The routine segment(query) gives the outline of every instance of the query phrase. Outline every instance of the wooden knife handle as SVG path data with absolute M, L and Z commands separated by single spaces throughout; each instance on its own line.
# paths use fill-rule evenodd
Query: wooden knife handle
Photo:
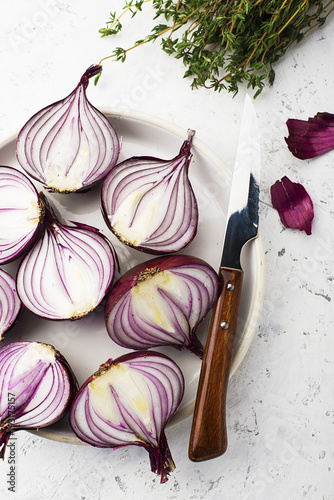
M 220 456 L 226 451 L 227 445 L 226 414 L 226 397 L 231 363 L 233 358 L 243 277 L 243 271 L 220 268 L 219 273 L 221 292 L 217 302 L 212 312 L 211 320 L 202 363 L 194 412 L 189 447 L 189 458 L 193 461 L 199 461 L 208 460 Z

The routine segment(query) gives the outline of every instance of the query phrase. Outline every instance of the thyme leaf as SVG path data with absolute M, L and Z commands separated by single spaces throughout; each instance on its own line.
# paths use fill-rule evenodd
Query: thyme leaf
M 126 13 L 132 18 L 142 11 L 144 4 L 150 3 L 153 8 L 154 18 L 158 23 L 147 35 L 136 41 L 132 47 L 126 49 L 118 47 L 108 56 L 104 58 L 99 63 L 110 58 L 124 62 L 129 51 L 144 44 L 160 39 L 162 50 L 168 54 L 182 60 L 186 69 L 184 76 L 192 79 L 191 88 L 206 87 L 219 92 L 225 90 L 236 94 L 240 84 L 246 83 L 248 88 L 255 89 L 255 98 L 259 95 L 266 84 L 273 85 L 275 77 L 274 64 L 278 62 L 292 44 L 300 42 L 311 30 L 323 24 L 334 11 L 334 0 L 321 1 L 291 0 L 126 0 L 121 14 L 117 16 L 116 12 L 111 13 L 105 27 L 98 30 L 102 37 L 116 35 L 123 29 L 122 18 Z

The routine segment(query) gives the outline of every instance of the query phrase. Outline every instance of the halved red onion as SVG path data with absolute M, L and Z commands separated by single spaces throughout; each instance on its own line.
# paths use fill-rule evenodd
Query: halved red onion
M 179 348 L 185 348 L 199 356 L 203 357 L 203 347 L 196 335 L 196 329 L 214 304 L 218 296 L 219 290 L 219 282 L 218 275 L 210 265 L 201 259 L 189 255 L 160 256 L 140 264 L 131 269 L 120 278 L 111 291 L 106 303 L 105 314 L 106 328 L 111 339 L 121 346 L 133 349 L 140 349 L 167 345 Z
M 152 472 L 160 475 L 162 483 L 168 481 L 168 475 L 175 467 L 164 431 L 166 425 L 176 412 L 181 402 L 184 392 L 184 377 L 178 365 L 168 357 L 158 353 L 143 351 L 136 353 L 132 352 L 113 360 L 109 359 L 83 384 L 75 398 L 70 410 L 70 424 L 76 435 L 83 441 L 93 446 L 104 448 L 115 448 L 130 445 L 136 445 L 144 447 L 149 453 Z
M 38 342 L 15 342 L 0 348 L 0 458 L 4 458 L 7 443 L 10 438 L 11 433 L 21 429 L 37 429 L 51 425 L 62 418 L 68 411 L 77 389 L 76 379 L 69 365 L 63 356 L 53 346 Z
M 115 130 L 106 117 L 87 100 L 86 91 L 90 78 L 99 73 L 103 69 L 98 64 L 87 69 L 77 86 L 69 96 L 44 108 L 31 117 L 21 130 L 18 136 L 16 146 L 17 159 L 24 170 L 51 190 L 58 192 L 71 192 L 85 189 L 103 178 L 116 164 L 119 153 L 119 141 Z
M 18 296 L 16 288 L 16 283 L 13 277 L 4 270 L 0 269 L 0 343 L 3 338 L 4 334 L 14 325 L 18 317 L 21 310 L 21 302 Z
M 289 133 L 288 137 L 285 139 L 289 149 L 294 156 L 302 160 L 316 157 L 329 151 L 334 148 L 334 114 L 323 112 L 324 113 L 319 113 L 307 120 L 291 119 L 287 120 L 287 125 Z
M 104 182 L 102 190 L 102 205 L 107 225 L 123 243 L 142 251 L 154 254 L 164 254 L 178 251 L 187 246 L 196 236 L 198 221 L 198 205 L 188 175 L 188 171 L 191 158 L 191 145 L 194 132 L 190 129 L 188 139 L 183 144 L 178 155 L 170 161 L 152 157 L 133 157 L 120 163 L 109 173 Z
M 0 166 L 0 264 L 11 262 L 20 256 L 29 248 L 37 236 L 42 223 L 44 214 L 43 205 L 35 188 L 31 181 L 22 173 L 16 169 L 8 166 Z
M 55 320 L 70 319 L 77 319 L 87 314 L 98 306 L 105 296 L 112 282 L 114 273 L 114 254 L 110 243 L 97 228 L 73 222 L 73 226 L 66 225 L 58 221 L 46 205 L 45 212 L 45 227 L 43 236 L 23 259 L 18 269 L 17 276 L 17 290 L 20 298 L 24 305 L 36 315 Z
M 303 186 L 299 183 L 293 183 L 286 175 L 279 181 L 277 181 L 271 188 L 271 197 L 273 206 L 278 212 L 282 223 L 286 227 L 306 232 L 309 236 L 311 233 L 312 222 L 314 217 L 313 203 L 311 198 Z

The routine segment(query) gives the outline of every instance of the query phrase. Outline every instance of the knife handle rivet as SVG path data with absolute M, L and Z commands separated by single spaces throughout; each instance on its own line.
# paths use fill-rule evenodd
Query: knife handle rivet
M 220 326 L 223 330 L 227 330 L 229 327 L 229 323 L 227 321 L 223 321 L 220 325 Z
M 226 289 L 229 291 L 233 291 L 235 287 L 233 283 L 229 282 L 228 284 L 227 282 Z

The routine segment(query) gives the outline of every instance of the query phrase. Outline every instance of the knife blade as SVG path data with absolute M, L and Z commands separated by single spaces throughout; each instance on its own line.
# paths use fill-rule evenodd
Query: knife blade
M 225 453 L 227 447 L 226 398 L 230 369 L 233 358 L 243 280 L 243 270 L 241 264 L 241 255 L 243 247 L 257 236 L 259 219 L 258 213 L 260 172 L 260 148 L 259 129 L 255 109 L 250 97 L 246 95 L 233 174 L 221 262 L 218 273 L 220 282 L 220 295 L 213 309 L 202 362 L 192 424 L 188 454 L 191 461 L 209 460 Z

